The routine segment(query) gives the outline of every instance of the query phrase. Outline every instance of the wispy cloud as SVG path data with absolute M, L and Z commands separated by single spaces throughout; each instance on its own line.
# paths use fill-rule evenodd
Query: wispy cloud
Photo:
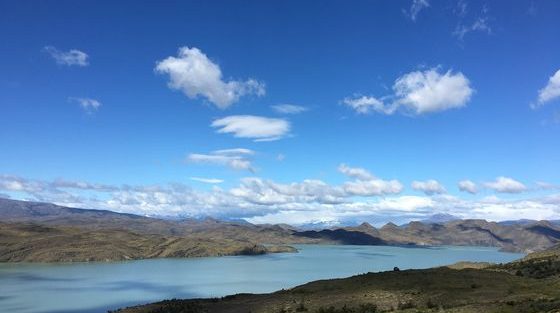
M 466 2 L 460 1 L 456 10 L 454 11 L 458 17 L 459 21 L 455 29 L 452 34 L 457 38 L 462 41 L 467 34 L 473 32 L 479 32 L 488 34 L 492 34 L 492 28 L 490 25 L 490 18 L 488 12 L 488 8 L 485 4 L 478 14 L 468 14 Z
M 297 105 L 289 104 L 278 104 L 280 105 L 275 105 L 271 106 L 272 109 L 278 113 L 285 114 L 298 114 L 304 112 L 308 110 L 306 107 Z
M 405 15 L 407 15 L 412 21 L 416 21 L 418 14 L 424 9 L 429 7 L 430 3 L 426 0 L 412 0 L 411 6 L 408 10 L 404 10 Z
M 386 114 L 391 114 L 395 111 L 391 106 L 386 106 L 383 100 L 378 99 L 372 96 L 354 95 L 353 97 L 349 97 L 345 98 L 342 102 L 357 112 L 357 113 L 364 114 L 375 112 Z
M 390 115 L 401 109 L 405 113 L 419 115 L 427 113 L 438 112 L 465 106 L 475 91 L 471 88 L 469 79 L 460 72 L 456 73 L 449 71 L 444 73 L 440 72 L 438 68 L 433 68 L 425 71 L 414 71 L 406 74 L 398 78 L 393 85 L 393 94 L 382 98 L 378 98 L 371 96 L 358 96 L 345 98 L 342 102 L 359 113 L 364 114 L 374 112 Z
M 224 180 L 215 178 L 210 178 L 194 177 L 190 177 L 191 180 L 204 183 L 213 184 L 219 184 L 224 182 Z
M 512 178 L 508 177 L 501 176 L 490 182 L 486 182 L 482 185 L 485 187 L 501 193 L 520 193 L 528 190 L 528 188 L 522 183 Z
M 224 109 L 238 101 L 240 97 L 251 94 L 261 96 L 265 95 L 265 84 L 254 79 L 249 79 L 244 81 L 238 80 L 231 80 L 227 81 L 223 79 L 221 69 L 219 65 L 211 61 L 202 51 L 197 48 L 183 47 L 179 49 L 177 57 L 171 56 L 156 63 L 155 72 L 169 75 L 169 81 L 168 85 L 170 88 L 182 91 L 186 96 L 192 99 L 202 96 L 219 108 Z
M 62 51 L 52 46 L 47 46 L 42 49 L 51 56 L 55 60 L 57 64 L 71 66 L 85 66 L 89 65 L 88 58 L 90 57 L 84 52 L 76 49 L 72 49 L 68 51 Z
M 539 181 L 535 183 L 537 184 L 538 189 L 545 190 L 560 190 L 560 185 L 556 184 L 549 183 L 547 182 Z
M 290 124 L 287 120 L 278 118 L 271 118 L 259 116 L 247 115 L 234 115 L 214 120 L 210 126 L 216 128 L 218 133 L 228 133 L 238 138 L 247 138 L 252 139 L 255 141 L 272 141 L 280 139 L 286 136 L 290 130 Z
M 251 159 L 249 157 L 254 154 L 254 151 L 242 148 L 237 148 L 235 149 L 216 150 L 206 154 L 192 153 L 187 156 L 186 160 L 190 163 L 207 164 L 225 166 L 235 170 L 246 170 L 252 172 L 256 171 L 253 167 Z
M 357 167 L 351 167 L 343 163 L 338 166 L 338 171 L 343 174 L 349 177 L 358 179 L 363 180 L 369 180 L 374 179 L 374 176 L 367 170 L 363 168 Z
M 102 103 L 96 99 L 88 98 L 73 97 L 69 97 L 67 101 L 78 103 L 86 112 L 91 113 L 97 110 L 101 107 Z

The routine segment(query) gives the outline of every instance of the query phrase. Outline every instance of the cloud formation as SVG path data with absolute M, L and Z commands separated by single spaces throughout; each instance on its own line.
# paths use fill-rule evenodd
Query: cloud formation
M 238 185 L 228 190 L 215 187 L 209 191 L 196 190 L 184 184 L 176 183 L 161 185 L 117 186 L 65 180 L 44 181 L 0 174 L 0 192 L 7 193 L 14 198 L 51 202 L 61 205 L 94 209 L 106 209 L 122 212 L 154 216 L 198 217 L 211 216 L 217 218 L 241 218 L 253 223 L 288 223 L 296 225 L 319 223 L 328 225 L 351 224 L 367 221 L 382 223 L 389 221 L 405 221 L 422 219 L 435 213 L 445 213 L 464 218 L 481 218 L 495 221 L 517 219 L 520 215 L 536 219 L 560 219 L 560 194 L 552 194 L 535 198 L 513 199 L 504 200 L 494 196 L 469 201 L 447 194 L 435 194 L 431 196 L 416 196 L 387 193 L 380 197 L 374 192 L 355 192 L 347 188 L 348 183 L 357 183 L 361 180 L 348 181 L 340 185 L 332 185 L 320 180 L 312 179 L 289 183 L 281 183 L 257 177 L 243 178 Z
M 460 108 L 466 105 L 474 92 L 470 85 L 470 81 L 460 72 L 455 73 L 450 70 L 442 74 L 437 67 L 423 71 L 414 71 L 406 74 L 398 78 L 393 85 L 393 94 L 382 98 L 378 98 L 370 96 L 356 96 L 343 99 L 343 103 L 362 114 L 374 112 L 390 115 L 401 109 L 405 113 L 416 115 L 443 111 L 456 108 Z
M 411 6 L 409 10 L 405 11 L 405 13 L 412 21 L 416 21 L 416 19 L 419 13 L 424 9 L 429 7 L 430 5 L 428 1 L 429 0 L 412 0 Z
M 541 106 L 548 102 L 552 101 L 556 99 L 560 98 L 560 68 L 554 75 L 549 78 L 547 85 L 543 88 L 539 90 L 538 95 L 538 100 L 536 104 L 531 104 L 532 108 L 536 108 Z
M 442 194 L 447 192 L 443 185 L 441 184 L 437 181 L 433 179 L 429 179 L 431 180 L 421 181 L 413 181 L 411 185 L 413 189 L 419 191 L 423 192 L 427 195 Z
M 255 170 L 249 157 L 254 154 L 254 151 L 243 148 L 237 148 L 235 149 L 231 149 L 217 150 L 213 151 L 208 154 L 204 154 L 192 153 L 187 156 L 186 160 L 188 163 L 207 164 L 225 166 L 235 170 L 246 170 L 254 173 Z M 202 181 L 199 178 L 194 180 Z
M 458 187 L 460 191 L 467 192 L 472 194 L 476 194 L 478 191 L 478 189 L 477 184 L 470 180 L 463 180 L 459 182 L 458 183 Z
M 308 110 L 306 107 L 297 105 L 289 104 L 281 104 L 277 105 L 270 106 L 275 112 L 283 114 L 297 114 L 302 113 Z
M 248 79 L 244 81 L 238 80 L 224 80 L 219 65 L 213 62 L 201 51 L 197 48 L 183 47 L 179 49 L 177 58 L 172 56 L 157 62 L 155 69 L 156 73 L 169 74 L 169 81 L 168 86 L 173 89 L 182 91 L 188 97 L 192 99 L 202 96 L 219 108 L 224 109 L 238 101 L 240 97 L 247 95 L 263 96 L 265 93 L 265 84 L 254 79 Z
M 225 182 L 223 181 L 225 180 L 214 178 L 210 178 L 194 177 L 190 177 L 191 180 L 204 183 L 213 184 L 217 184 Z
M 541 181 L 537 181 L 539 182 L 536 182 L 537 188 L 543 190 L 560 190 L 560 185 L 550 183 Z
M 98 109 L 102 104 L 101 102 L 95 99 L 89 98 L 71 97 L 67 99 L 71 102 L 74 102 L 79 104 L 86 112 L 91 113 L 94 111 L 98 110 Z
M 51 56 L 55 60 L 57 64 L 61 65 L 72 66 L 79 66 L 83 67 L 89 65 L 88 58 L 90 57 L 84 52 L 76 49 L 72 49 L 68 51 L 62 51 L 52 46 L 47 46 L 42 49 Z
M 362 114 L 366 114 L 374 112 L 382 113 L 387 114 L 391 114 L 394 112 L 392 108 L 386 107 L 382 100 L 376 98 L 372 96 L 364 96 L 356 95 L 353 97 L 348 97 L 343 99 L 343 103 L 350 107 L 358 113 Z
M 216 128 L 218 133 L 228 133 L 238 138 L 248 138 L 258 142 L 259 141 L 272 141 L 280 139 L 287 135 L 289 133 L 291 125 L 287 120 L 278 118 L 272 118 L 250 115 L 234 115 L 214 120 L 210 126 Z
M 403 189 L 403 185 L 397 180 L 383 180 L 377 178 L 366 169 L 358 167 L 350 167 L 343 163 L 338 166 L 338 171 L 346 176 L 347 176 L 356 180 L 346 182 L 342 185 L 342 189 L 347 196 L 380 196 L 400 193 Z
M 338 170 L 341 173 L 349 177 L 358 179 L 363 180 L 369 180 L 374 179 L 374 176 L 367 170 L 363 168 L 355 167 L 350 167 L 343 163 L 339 165 Z
M 471 14 L 471 21 L 465 21 L 465 18 L 468 12 L 466 2 L 460 1 L 459 2 L 457 7 L 454 11 L 459 18 L 459 21 L 455 29 L 452 34 L 460 40 L 462 41 L 467 34 L 473 32 L 480 32 L 488 34 L 492 34 L 492 29 L 489 22 L 488 8 L 485 4 L 482 8 L 479 14 Z
M 482 185 L 485 187 L 501 193 L 520 193 L 526 191 L 527 187 L 522 183 L 518 181 L 508 177 L 501 176 L 497 177 L 495 181 L 486 182 Z

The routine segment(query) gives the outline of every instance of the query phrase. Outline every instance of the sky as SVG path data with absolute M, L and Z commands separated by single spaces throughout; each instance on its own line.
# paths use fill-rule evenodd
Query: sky
M 422 219 L 435 214 L 450 214 L 463 218 L 480 218 L 495 221 L 517 219 L 560 219 L 560 1 L 401 0 L 397 1 L 167 1 L 163 2 L 111 1 L 0 1 L 0 197 L 57 203 L 61 205 L 176 218 L 209 217 L 263 223 L 289 223 L 295 225 L 350 225 L 366 221 L 376 225 Z

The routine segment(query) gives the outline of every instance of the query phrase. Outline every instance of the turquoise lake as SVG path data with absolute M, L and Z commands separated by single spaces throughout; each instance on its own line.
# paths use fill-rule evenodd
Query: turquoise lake
M 171 298 L 215 297 L 244 292 L 263 293 L 291 287 L 314 280 L 345 277 L 367 272 L 391 270 L 396 266 L 402 269 L 431 267 L 450 264 L 460 261 L 484 261 L 502 263 L 521 258 L 523 254 L 500 252 L 493 248 L 448 246 L 426 248 L 408 247 L 324 245 L 296 245 L 300 253 L 287 253 L 256 256 L 240 256 L 185 259 L 160 259 L 106 263 L 50 264 L 0 264 L 0 312 L 23 313 L 95 313 L 130 305 L 150 302 Z

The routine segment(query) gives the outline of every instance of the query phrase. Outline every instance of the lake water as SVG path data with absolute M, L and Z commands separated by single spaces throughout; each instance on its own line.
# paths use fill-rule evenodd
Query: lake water
M 396 266 L 402 269 L 431 267 L 466 261 L 508 262 L 523 256 L 519 254 L 500 252 L 492 248 L 470 247 L 446 247 L 428 248 L 375 246 L 295 245 L 301 252 L 253 256 L 240 256 L 185 259 L 160 259 L 107 263 L 51 264 L 0 264 L 0 312 L 21 313 L 95 313 L 126 306 L 171 298 L 214 297 L 243 292 L 262 293 L 291 287 L 314 280 L 345 277 L 361 273 L 389 270 Z

